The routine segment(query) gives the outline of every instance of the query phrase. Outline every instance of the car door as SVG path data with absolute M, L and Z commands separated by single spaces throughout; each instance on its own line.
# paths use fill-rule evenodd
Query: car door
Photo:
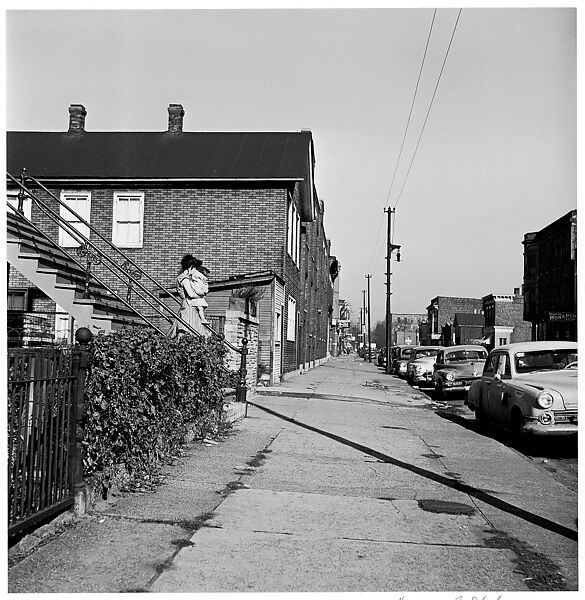
M 510 359 L 508 353 L 502 352 L 497 355 L 498 358 L 495 367 L 495 371 L 490 389 L 490 418 L 495 422 L 501 425 L 509 425 L 508 384 L 511 377 Z
M 481 379 L 480 392 L 480 402 L 484 413 L 491 419 L 490 396 L 491 389 L 494 382 L 494 377 L 499 359 L 499 353 L 493 353 L 488 356 Z
M 435 364 L 433 366 L 433 380 L 436 384 L 437 378 L 437 371 L 444 368 L 445 367 L 444 360 L 444 351 L 439 351 L 437 355 Z

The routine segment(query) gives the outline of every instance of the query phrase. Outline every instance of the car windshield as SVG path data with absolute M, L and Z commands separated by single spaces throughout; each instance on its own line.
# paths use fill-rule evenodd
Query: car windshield
M 416 359 L 426 357 L 436 357 L 439 351 L 440 350 L 434 349 L 426 349 L 422 350 L 417 350 L 415 353 L 414 358 Z
M 482 361 L 487 358 L 487 352 L 479 350 L 460 350 L 451 352 L 445 354 L 445 363 L 454 362 L 471 362 L 480 360 Z
M 535 371 L 564 369 L 569 365 L 578 361 L 577 348 L 573 349 L 567 349 L 557 350 L 553 349 L 528 352 L 517 352 L 515 355 L 516 373 L 527 373 Z
M 402 350 L 401 354 L 403 358 L 407 358 L 411 356 L 412 352 L 412 350 L 413 349 L 410 348 Z

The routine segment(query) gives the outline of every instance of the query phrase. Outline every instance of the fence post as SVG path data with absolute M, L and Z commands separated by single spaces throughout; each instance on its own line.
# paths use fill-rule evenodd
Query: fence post
M 239 379 L 238 384 L 236 388 L 236 402 L 246 402 L 246 377 L 247 373 L 246 366 L 246 360 L 248 351 L 247 347 L 248 341 L 245 337 L 242 339 L 241 362 L 239 372 Z
M 82 327 L 76 331 L 75 338 L 79 345 L 73 356 L 73 368 L 76 376 L 73 399 L 73 440 L 74 446 L 73 477 L 74 513 L 79 516 L 86 512 L 86 492 L 83 477 L 83 443 L 84 435 L 83 420 L 85 416 L 86 408 L 84 400 L 85 380 L 86 373 L 89 362 L 89 353 L 86 346 L 92 340 L 92 333 L 88 328 Z

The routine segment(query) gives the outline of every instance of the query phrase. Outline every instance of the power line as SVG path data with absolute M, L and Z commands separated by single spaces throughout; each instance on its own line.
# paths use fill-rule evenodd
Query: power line
M 436 8 L 433 13 L 433 16 L 428 35 L 423 57 L 416 84 L 404 133 L 398 157 L 394 171 L 392 180 L 386 201 L 388 203 L 394 184 L 396 175 L 402 154 L 415 102 L 426 58 L 432 32 L 437 10 Z
M 444 69 L 450 50 L 454 37 L 461 14 L 462 10 L 460 8 L 453 30 L 445 56 L 443 62 L 437 81 L 426 115 L 410 164 L 397 200 L 395 206 L 397 205 L 401 197 L 417 153 L 426 125 L 437 91 Z
M 395 166 L 392 181 L 386 199 L 386 203 L 388 203 L 394 184 L 399 164 L 401 159 L 404 146 L 409 127 L 414 106 L 416 99 L 429 45 L 436 16 L 437 9 L 434 9 L 432 20 L 430 27 L 420 68 L 411 104 L 409 113 L 397 161 Z M 371 270 L 381 237 L 383 221 L 381 219 L 369 263 L 368 271 Z

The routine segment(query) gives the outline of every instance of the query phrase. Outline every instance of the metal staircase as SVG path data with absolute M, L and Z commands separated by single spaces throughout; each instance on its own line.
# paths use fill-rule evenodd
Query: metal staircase
M 143 318 L 133 309 L 128 307 L 114 294 L 98 281 L 94 279 L 91 286 L 91 296 L 87 299 L 86 276 L 86 268 L 49 238 L 23 215 L 16 210 L 10 210 L 7 214 L 7 260 L 12 266 L 73 317 L 77 327 L 88 327 L 94 334 L 101 331 L 105 333 L 124 326 L 146 326 Z

